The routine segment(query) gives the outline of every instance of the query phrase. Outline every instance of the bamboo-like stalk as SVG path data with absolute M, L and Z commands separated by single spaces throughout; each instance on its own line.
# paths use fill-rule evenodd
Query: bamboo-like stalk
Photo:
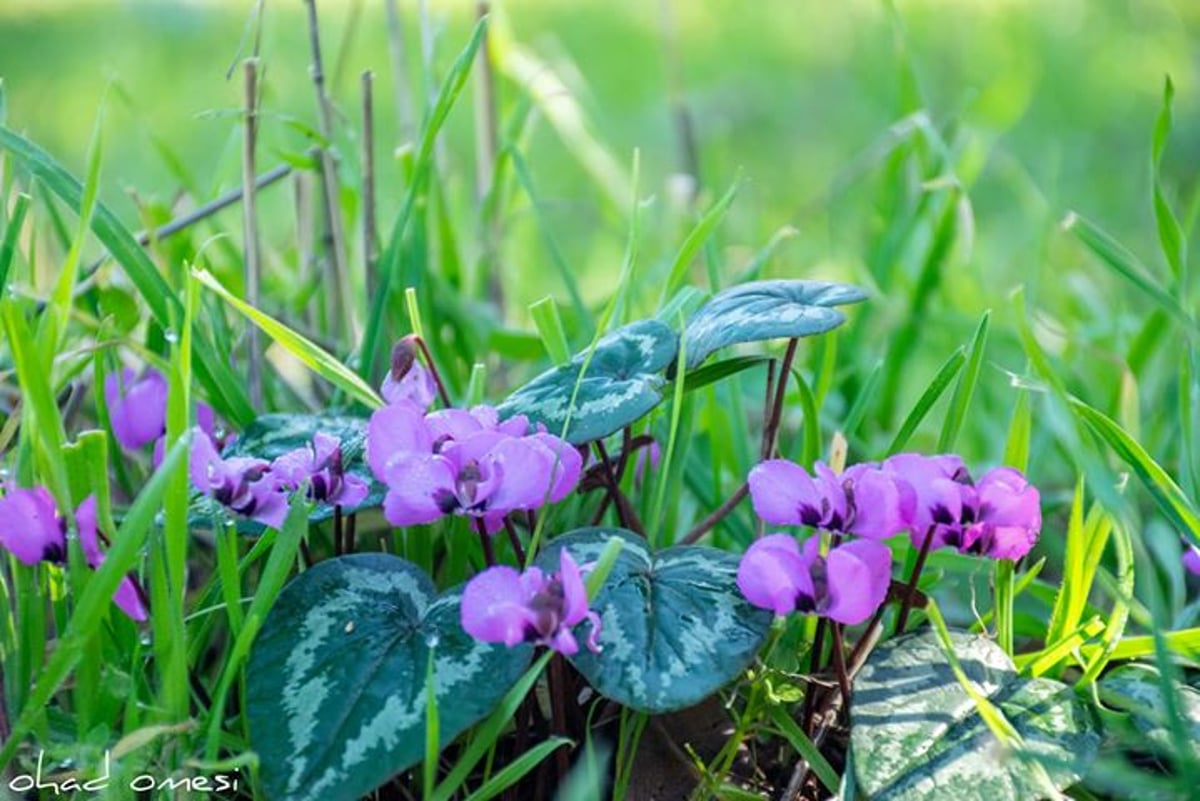
M 411 141 L 415 132 L 413 106 L 408 80 L 407 56 L 402 18 L 397 0 L 385 0 L 386 24 L 387 28 L 392 77 L 394 101 L 399 137 L 402 142 Z
M 481 249 L 481 266 L 485 276 L 488 296 L 503 316 L 503 287 L 500 277 L 498 250 L 501 234 L 498 216 L 485 214 L 484 205 L 492 189 L 492 182 L 499 145 L 498 123 L 495 92 L 495 78 L 489 46 L 490 33 L 485 31 L 476 57 L 477 61 L 474 77 L 476 90 L 474 99 L 476 167 L 475 174 L 476 200 L 480 225 Z M 476 9 L 477 20 L 482 19 L 489 14 L 489 0 L 477 0 Z
M 367 289 L 368 315 L 369 305 L 377 290 L 376 268 L 378 259 L 378 245 L 376 201 L 376 176 L 373 87 L 373 73 L 369 70 L 362 73 L 361 80 L 362 112 L 362 149 L 361 160 L 363 172 L 362 179 L 362 246 L 364 273 L 364 285 Z
M 256 155 L 258 120 L 257 100 L 258 92 L 258 60 L 249 58 L 244 65 L 245 104 L 242 172 L 244 261 L 245 297 L 248 303 L 257 308 L 261 306 L 261 269 L 256 197 Z M 248 326 L 247 339 L 247 356 L 248 388 L 251 405 L 261 410 L 263 399 L 262 374 L 262 357 L 259 332 L 257 326 Z
M 357 320 L 349 304 L 348 274 L 345 263 L 345 241 L 340 210 L 336 161 L 330 147 L 319 147 L 319 153 L 323 188 L 325 225 L 323 239 L 323 247 L 330 272 L 330 287 L 327 325 L 333 330 L 346 331 L 353 338 L 357 336 Z M 326 144 L 332 141 L 334 116 L 331 102 L 326 91 L 322 60 L 316 0 L 305 0 L 307 12 L 312 60 L 311 75 L 318 101 L 320 133 Z

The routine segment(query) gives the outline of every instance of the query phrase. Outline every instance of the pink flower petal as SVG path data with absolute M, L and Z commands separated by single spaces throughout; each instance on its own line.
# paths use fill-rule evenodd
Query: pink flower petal
M 744 554 L 738 568 L 737 583 L 740 590 L 750 603 L 758 607 L 773 610 L 779 617 L 795 611 L 798 596 L 802 594 L 812 596 L 813 590 L 809 567 L 802 558 L 799 545 L 793 537 L 783 534 L 775 534 L 758 539 Z
M 829 596 L 823 614 L 833 620 L 849 625 L 862 623 L 875 613 L 886 598 L 891 578 L 891 551 L 886 545 L 862 538 L 831 549 L 826 559 L 826 577 Z

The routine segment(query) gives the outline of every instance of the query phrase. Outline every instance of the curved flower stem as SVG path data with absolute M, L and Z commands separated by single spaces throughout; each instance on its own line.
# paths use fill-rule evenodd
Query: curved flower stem
M 334 509 L 333 526 L 333 548 L 335 556 L 341 556 L 344 552 L 344 525 L 341 505 L 335 505 Z
M 822 656 L 826 623 L 826 618 L 819 617 L 815 631 L 812 649 L 810 653 L 809 675 L 814 678 L 821 669 Z M 810 732 L 817 706 L 816 702 L 819 695 L 819 687 L 814 683 L 810 682 L 809 689 L 805 694 L 805 700 L 801 724 L 803 729 L 806 733 Z
M 496 565 L 496 560 L 491 538 L 486 529 L 486 526 L 482 518 L 474 518 L 475 527 L 479 536 L 485 559 L 486 564 L 490 567 Z
M 526 561 L 526 554 L 520 540 L 519 535 L 510 517 L 506 516 L 504 519 L 504 525 L 509 538 L 510 543 L 513 549 L 519 564 L 524 565 Z
M 771 414 L 764 431 L 762 455 L 764 459 L 772 458 L 775 449 L 778 432 L 781 421 L 782 409 L 786 393 L 791 367 L 794 360 L 798 344 L 798 339 L 793 338 L 789 340 L 785 355 L 780 367 Z
M 762 414 L 763 418 L 763 435 L 760 445 L 760 460 L 765 459 L 767 433 L 770 426 L 775 390 L 775 371 L 778 363 L 774 358 L 767 362 L 767 372 Z
M 833 633 L 833 661 L 837 675 L 840 691 L 844 700 L 844 704 L 848 709 L 851 696 L 851 679 L 848 673 L 844 650 L 845 646 L 842 625 L 835 622 L 830 625 Z
M 698 524 L 680 540 L 680 544 L 693 544 L 725 518 L 749 493 L 748 483 L 744 483 L 716 510 Z
M 445 408 L 452 408 L 453 405 L 441 377 L 431 353 L 426 343 L 422 337 L 413 334 L 413 339 L 416 343 L 424 356 L 427 365 L 434 379 L 440 400 Z
M 643 525 L 628 499 L 620 489 L 613 467 L 602 441 L 596 440 L 595 446 L 603 467 L 609 494 L 616 507 L 619 521 L 622 527 L 627 528 L 645 537 Z
M 549 663 L 548 686 L 551 704 L 552 724 L 551 735 L 570 737 L 567 727 L 565 704 L 566 678 L 563 668 L 563 657 L 556 653 Z M 559 748 L 556 751 L 556 764 L 558 775 L 558 782 L 562 782 L 566 777 L 569 771 L 569 754 L 567 749 Z
M 907 591 L 898 614 L 895 633 L 899 634 L 903 632 L 913 603 L 917 596 L 917 587 L 919 578 L 931 548 L 933 536 L 933 530 L 932 525 L 926 533 L 909 581 Z

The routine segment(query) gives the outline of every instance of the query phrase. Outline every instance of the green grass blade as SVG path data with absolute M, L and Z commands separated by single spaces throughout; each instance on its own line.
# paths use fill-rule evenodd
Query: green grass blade
M 571 360 L 571 351 L 556 304 L 552 298 L 548 296 L 537 301 L 529 306 L 529 311 L 548 354 L 551 358 L 555 365 L 565 365 Z
M 1084 586 L 1085 563 L 1088 545 L 1085 531 L 1084 514 L 1084 483 L 1082 475 L 1077 482 L 1067 526 L 1063 565 L 1063 575 L 1044 639 L 1049 643 L 1061 640 L 1067 632 L 1078 627 L 1090 588 L 1090 583 Z
M 1099 411 L 1077 399 L 1071 398 L 1069 402 L 1071 408 L 1133 470 L 1167 517 L 1177 529 L 1187 534 L 1195 544 L 1200 545 L 1200 517 L 1188 498 L 1164 469 L 1150 456 L 1142 445 L 1135 440 L 1113 420 Z
M 221 285 L 208 271 L 192 269 L 193 277 L 207 287 L 271 338 L 316 373 L 355 400 L 373 409 L 383 406 L 382 398 L 362 378 L 317 345 L 282 323 L 238 298 Z
M 1127 527 L 1114 521 L 1112 540 L 1116 557 L 1116 572 L 1117 592 L 1114 596 L 1113 608 L 1109 615 L 1102 638 L 1102 646 L 1089 657 L 1083 675 L 1077 683 L 1077 687 L 1085 687 L 1095 681 L 1114 657 L 1128 620 L 1135 586 L 1134 549 L 1131 535 Z M 1100 561 L 1097 554 L 1096 562 Z
M 92 232 L 120 265 L 142 296 L 158 324 L 168 330 L 181 315 L 183 306 L 133 236 L 102 202 L 97 202 L 91 222 Z M 255 417 L 244 386 L 227 362 L 221 359 L 208 342 L 196 341 L 197 375 L 217 411 L 236 426 L 245 426 Z M 83 207 L 83 188 L 79 181 L 40 148 L 7 128 L 0 127 L 0 147 L 11 153 L 19 163 L 77 214 Z
M 966 358 L 963 348 L 959 347 L 941 366 L 932 381 L 922 394 L 900 427 L 887 450 L 887 455 L 892 455 L 900 452 L 905 448 L 909 440 L 965 364 Z
M 1161 250 L 1182 293 L 1187 287 L 1186 263 L 1186 238 L 1177 218 L 1166 197 L 1162 182 L 1161 163 L 1172 124 L 1172 107 L 1175 89 L 1168 75 L 1164 81 L 1162 102 L 1155 123 L 1152 141 L 1153 206 Z
M 206 740 L 206 759 L 212 760 L 217 758 L 226 702 L 229 692 L 240 673 L 243 664 L 264 621 L 294 566 L 301 542 L 307 533 L 310 505 L 303 493 L 297 492 L 292 498 L 287 516 L 271 550 L 245 617 L 242 629 L 224 663 L 211 708 Z
M 489 801 L 515 784 L 551 754 L 562 746 L 573 746 L 573 741 L 568 738 L 556 736 L 544 740 L 523 753 L 491 777 L 476 791 L 467 797 L 467 801 Z
M 949 408 L 938 443 L 938 453 L 948 453 L 954 449 L 979 378 L 986 346 L 990 320 L 990 311 L 984 313 L 976 329 L 969 349 L 965 371 L 959 378 L 952 396 Z
M 1146 295 L 1165 311 L 1195 331 L 1196 324 L 1186 309 L 1169 293 L 1150 276 L 1149 272 L 1134 255 L 1099 227 L 1072 211 L 1062 222 L 1063 229 L 1073 233 L 1087 249 L 1131 285 Z
M 87 171 L 82 193 L 78 219 L 78 226 L 54 287 L 51 300 L 64 328 L 68 316 L 82 252 L 95 210 L 98 199 L 103 148 L 103 105 L 96 118 L 87 152 Z
M 31 201 L 31 195 L 22 193 L 17 195 L 0 244 L 0 297 L 4 296 L 7 291 L 10 270 L 16 253 L 17 240 Z
M 466 82 L 487 28 L 488 18 L 483 16 L 476 25 L 467 46 L 457 57 L 445 79 L 424 125 L 414 161 L 412 177 L 401 208 L 394 221 L 388 243 L 378 263 L 379 283 L 370 309 L 360 354 L 359 375 L 367 379 L 371 374 L 387 308 L 386 299 L 398 276 L 404 238 L 419 197 L 425 193 L 433 167 L 433 156 L 438 135 Z
M 712 235 L 731 206 L 741 184 L 739 177 L 701 218 L 688 234 L 675 257 L 658 303 L 660 307 L 681 287 L 685 280 L 690 267 L 700 250 Z M 715 292 L 719 288 L 714 286 L 710 288 Z
M 95 571 L 75 606 L 74 614 L 70 618 L 43 670 L 26 704 L 13 724 L 9 738 L 0 751 L 0 766 L 6 766 L 31 730 L 36 719 L 41 715 L 84 652 L 88 638 L 109 611 L 112 596 L 123 578 L 133 567 L 152 527 L 173 470 L 186 461 L 189 443 L 186 436 L 168 449 L 160 469 L 153 474 L 128 511 L 114 537 L 103 564 Z
M 428 801 L 449 801 L 468 778 L 477 764 L 486 754 L 513 719 L 519 707 L 547 665 L 554 652 L 549 650 L 536 660 L 523 676 L 504 697 L 490 716 L 475 729 L 474 735 L 453 768 L 431 796 L 427 796 Z
M 773 704 L 768 707 L 771 718 L 775 725 L 801 758 L 807 762 L 817 777 L 829 792 L 836 793 L 840 780 L 838 774 L 813 742 L 782 705 Z

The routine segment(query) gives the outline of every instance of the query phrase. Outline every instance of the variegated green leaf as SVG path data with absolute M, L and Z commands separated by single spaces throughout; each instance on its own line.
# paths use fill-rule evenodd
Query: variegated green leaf
M 336 801 L 357 799 L 423 758 L 425 734 L 428 668 L 431 650 L 440 739 L 442 747 L 485 716 L 522 674 L 532 657 L 529 645 L 510 648 L 476 642 L 461 629 L 458 590 L 438 596 L 430 579 L 413 564 L 386 554 L 359 554 L 322 562 L 297 577 L 281 593 L 253 647 L 247 670 L 247 712 L 252 746 L 259 756 L 264 792 L 272 801 Z
M 862 302 L 867 296 L 860 288 L 849 285 L 819 281 L 773 280 L 742 284 L 723 291 L 713 297 L 690 318 L 686 328 L 687 364 L 689 370 L 699 365 L 714 351 L 733 344 L 773 339 L 802 337 L 826 332 L 842 324 L 846 316 L 834 306 Z
M 1040 761 L 1046 776 L 1060 789 L 1075 783 L 1095 757 L 1100 740 L 1090 713 L 1070 688 L 1053 680 L 1020 678 L 1007 654 L 993 641 L 981 636 L 950 632 L 954 650 L 963 669 L 975 686 L 1013 725 L 1023 741 L 1021 753 L 1007 750 L 998 742 L 978 713 L 977 705 L 959 683 L 932 629 L 890 640 L 879 646 L 854 682 L 851 712 L 851 747 L 859 788 L 874 801 L 906 799 L 968 801 L 999 801 L 1044 797 L 1045 789 L 1037 780 L 1029 761 Z
M 601 616 L 600 654 L 583 648 L 570 660 L 600 694 L 637 710 L 657 714 L 694 705 L 733 680 L 751 664 L 771 625 L 772 615 L 747 603 L 736 586 L 738 559 L 734 554 L 702 546 L 679 546 L 652 555 L 643 539 L 621 529 L 588 528 L 555 538 L 537 560 L 544 570 L 557 570 L 560 550 L 565 548 L 580 565 L 596 560 L 612 535 L 626 540 L 613 569 L 591 606 Z M 584 635 L 591 625 L 584 623 Z
M 270 461 L 290 451 L 309 445 L 317 432 L 337 437 L 341 443 L 344 469 L 368 482 L 371 490 L 364 502 L 352 509 L 342 509 L 345 514 L 380 506 L 387 488 L 375 481 L 364 459 L 367 419 L 356 416 L 327 412 L 318 414 L 268 414 L 256 418 L 222 453 L 223 457 L 252 457 Z M 224 515 L 223 509 L 209 498 L 197 493 L 193 499 L 190 516 L 195 526 L 208 526 L 215 514 Z M 323 503 L 315 504 L 309 521 L 320 522 L 334 517 L 334 506 Z M 237 520 L 238 530 L 255 536 L 264 530 L 260 523 L 243 518 Z
M 661 388 L 665 381 L 662 372 L 674 359 L 678 345 L 677 337 L 670 327 L 657 321 L 642 320 L 618 329 L 600 339 L 590 357 L 587 351 L 574 356 L 568 364 L 548 370 L 512 394 L 498 409 L 503 418 L 524 414 L 534 423 L 543 423 L 551 433 L 560 434 L 566 426 L 566 439 L 575 445 L 607 436 L 649 413 L 661 400 Z
M 1169 753 L 1184 744 L 1172 734 L 1169 708 L 1163 693 L 1163 683 L 1155 668 L 1147 665 L 1129 664 L 1118 668 L 1107 674 L 1101 681 L 1099 687 L 1100 696 L 1107 706 L 1127 712 L 1135 732 Z M 1200 690 L 1172 682 L 1178 713 L 1182 719 L 1179 726 L 1188 736 L 1186 742 L 1196 759 L 1200 759 Z

